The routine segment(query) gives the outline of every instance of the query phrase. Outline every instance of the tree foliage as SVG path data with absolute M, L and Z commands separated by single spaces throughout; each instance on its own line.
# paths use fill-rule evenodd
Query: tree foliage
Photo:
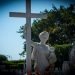
M 38 19 L 34 20 L 33 24 L 32 22 L 31 33 L 31 37 L 33 38 L 30 38 L 34 41 L 39 42 L 40 41 L 38 36 L 40 32 L 44 31 L 48 31 L 49 33 L 49 38 L 48 43 L 52 45 L 59 44 L 59 45 L 62 44 L 68 44 L 73 42 L 75 37 L 75 13 L 71 12 L 73 11 L 73 5 L 71 4 L 70 6 L 65 8 L 64 6 L 60 6 L 60 8 L 56 8 L 53 4 L 53 8 L 50 10 L 44 9 L 46 10 L 42 13 L 46 13 L 48 17 L 46 18 L 48 19 Z M 24 32 L 23 29 L 24 26 L 23 26 L 21 27 L 20 28 L 19 33 L 23 33 Z M 23 38 L 23 35 L 22 36 Z
M 0 55 L 0 61 L 7 61 L 8 60 L 6 56 L 4 55 Z
M 50 37 L 49 38 L 48 43 L 53 45 L 54 44 L 66 44 L 64 43 L 68 44 L 66 43 L 71 43 L 75 37 L 75 13 L 72 12 L 72 5 L 68 6 L 70 7 L 65 8 L 64 6 L 60 6 L 60 8 L 58 9 L 54 6 L 53 5 L 53 9 L 49 11 L 47 10 L 45 10 L 48 16 L 47 19 L 35 20 L 32 25 L 32 40 L 35 41 L 39 41 L 39 37 L 38 36 L 41 31 L 45 31 L 45 30 L 49 32 L 50 33 Z

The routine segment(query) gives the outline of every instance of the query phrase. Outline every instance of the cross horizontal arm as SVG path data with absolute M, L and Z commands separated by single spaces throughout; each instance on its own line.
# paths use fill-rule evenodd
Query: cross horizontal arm
M 47 18 L 47 14 L 37 13 L 32 13 L 31 16 L 31 18 L 39 18 L 46 19 Z
M 9 16 L 12 17 L 20 17 L 25 18 L 26 16 L 26 14 L 25 13 L 15 12 L 9 12 Z
M 24 18 L 28 16 L 28 15 L 25 14 L 27 13 L 15 12 L 10 12 L 9 15 L 11 17 L 20 17 Z M 41 18 L 46 19 L 47 18 L 47 14 L 37 13 L 31 13 L 30 17 L 33 18 Z

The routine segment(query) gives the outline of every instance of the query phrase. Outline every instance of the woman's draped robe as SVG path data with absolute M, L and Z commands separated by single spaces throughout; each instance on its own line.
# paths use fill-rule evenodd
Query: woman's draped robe
M 33 61 L 34 59 L 34 69 L 37 67 L 42 75 L 44 74 L 42 73 L 44 73 L 46 68 L 51 64 L 55 63 L 57 59 L 56 58 L 56 54 L 55 56 L 54 49 L 55 51 L 54 47 L 49 47 L 49 45 L 44 45 L 39 43 L 38 42 L 34 48 L 33 49 L 31 57 Z

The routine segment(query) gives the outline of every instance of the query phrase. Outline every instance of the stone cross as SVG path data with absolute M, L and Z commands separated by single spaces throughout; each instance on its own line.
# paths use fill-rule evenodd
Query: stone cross
M 45 18 L 43 19 L 47 18 L 47 15 L 46 14 L 38 13 L 31 13 L 31 0 L 26 0 L 26 13 L 16 12 L 11 12 L 9 13 L 10 17 L 15 17 L 26 18 L 26 25 L 27 25 L 26 29 L 27 27 L 26 32 L 26 54 L 27 52 L 26 59 L 26 71 L 28 75 L 29 75 L 28 72 L 31 72 L 31 18 Z

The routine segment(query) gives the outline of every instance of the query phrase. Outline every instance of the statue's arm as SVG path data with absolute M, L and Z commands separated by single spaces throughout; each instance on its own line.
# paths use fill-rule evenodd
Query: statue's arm
M 49 62 L 50 64 L 51 62 L 51 64 L 56 62 L 57 60 L 55 52 L 55 48 L 53 47 L 48 48 L 50 49 L 49 52 L 48 56 Z
M 31 57 L 32 60 L 36 60 L 36 55 L 37 51 L 36 47 L 37 43 L 32 41 L 31 40 L 31 45 L 33 48 L 32 52 Z
M 36 47 L 37 43 L 38 42 L 33 42 L 31 39 L 31 45 L 32 47 Z

